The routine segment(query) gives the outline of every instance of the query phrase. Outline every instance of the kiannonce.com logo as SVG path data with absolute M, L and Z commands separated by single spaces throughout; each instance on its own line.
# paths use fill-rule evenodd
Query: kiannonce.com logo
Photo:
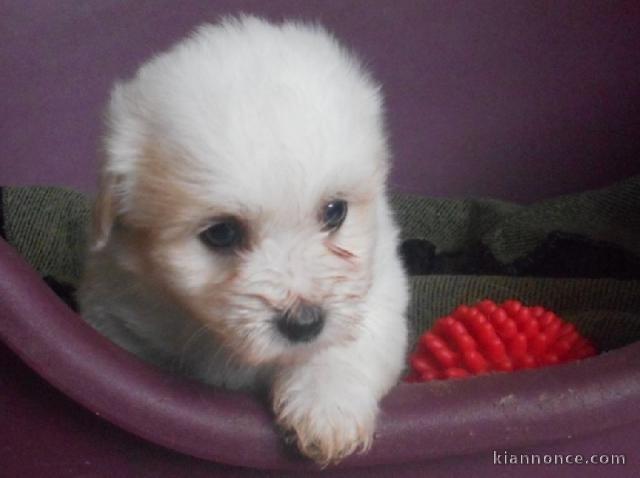
M 505 450 L 501 451 L 493 450 L 493 464 L 496 465 L 622 465 L 626 464 L 626 456 L 623 454 L 594 454 L 590 455 L 576 454 L 544 454 L 522 453 L 512 453 Z

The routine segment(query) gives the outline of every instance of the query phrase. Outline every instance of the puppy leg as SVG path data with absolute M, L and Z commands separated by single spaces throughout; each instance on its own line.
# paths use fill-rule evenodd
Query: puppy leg
M 363 321 L 363 328 L 358 338 L 347 345 L 334 346 L 320 353 L 307 362 L 280 371 L 273 386 L 273 403 L 279 426 L 294 433 L 300 451 L 322 465 L 333 463 L 354 452 L 367 450 L 372 444 L 379 401 L 397 381 L 403 367 L 407 338 L 407 331 L 405 318 L 406 292 L 404 279 L 399 273 L 398 282 L 393 283 L 391 277 L 379 284 L 367 306 L 367 315 Z

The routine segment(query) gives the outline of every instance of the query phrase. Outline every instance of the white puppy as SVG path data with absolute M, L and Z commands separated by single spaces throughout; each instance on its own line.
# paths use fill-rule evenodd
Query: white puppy
M 79 298 L 84 317 L 116 343 L 147 360 L 214 385 L 249 390 L 268 387 L 279 426 L 293 433 L 301 452 L 325 465 L 358 450 L 366 450 L 372 442 L 379 401 L 397 381 L 403 367 L 407 338 L 405 313 L 408 297 L 407 282 L 396 251 L 397 235 L 385 190 L 388 156 L 379 88 L 358 62 L 321 27 L 289 22 L 275 25 L 250 16 L 201 27 L 189 38 L 143 65 L 132 80 L 115 86 L 110 103 L 104 169 L 95 211 L 91 248 Z

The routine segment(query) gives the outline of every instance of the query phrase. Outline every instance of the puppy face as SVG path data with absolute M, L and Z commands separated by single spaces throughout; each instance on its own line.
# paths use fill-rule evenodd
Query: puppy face
M 234 356 L 247 364 L 297 360 L 322 347 L 351 340 L 366 328 L 361 309 L 371 281 L 378 205 L 384 193 L 387 156 L 378 89 L 354 61 L 323 30 L 295 25 L 273 26 L 252 18 L 201 29 L 195 36 L 144 66 L 133 80 L 116 88 L 112 98 L 104 180 L 95 221 L 94 243 L 98 249 L 112 244 L 122 265 L 160 288 L 209 329 Z

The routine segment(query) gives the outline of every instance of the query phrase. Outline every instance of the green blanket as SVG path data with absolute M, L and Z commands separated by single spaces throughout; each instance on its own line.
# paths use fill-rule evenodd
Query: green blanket
M 528 304 L 541 304 L 574 323 L 602 349 L 612 349 L 640 339 L 640 175 L 605 189 L 569 196 L 565 196 L 527 206 L 492 200 L 436 199 L 395 194 L 392 200 L 402 231 L 402 253 L 411 276 L 412 298 L 409 313 L 413 337 L 460 304 L 491 298 L 497 302 L 514 297 Z M 89 200 L 80 193 L 53 187 L 4 187 L 1 192 L 0 213 L 0 232 L 57 291 L 73 290 L 81 275 L 85 234 L 89 218 Z

